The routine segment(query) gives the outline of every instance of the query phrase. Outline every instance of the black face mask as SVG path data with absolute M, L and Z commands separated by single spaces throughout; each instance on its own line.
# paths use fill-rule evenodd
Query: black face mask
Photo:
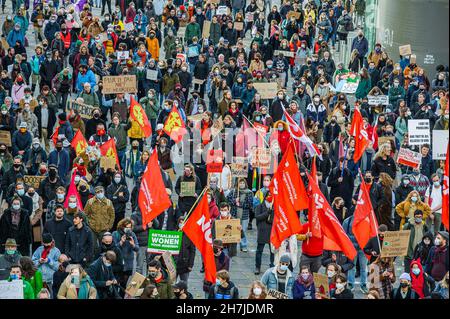
M 86 186 L 84 185 L 82 186 L 80 186 L 80 190 L 81 192 L 85 192 L 86 190 Z
M 61 151 L 62 150 L 62 146 L 58 146 L 54 148 L 58 151 Z
M 14 168 L 18 169 L 19 168 L 21 167 L 21 164 L 13 164 Z
M 405 288 L 409 286 L 409 284 L 407 283 L 400 283 L 400 287 L 403 288 Z
M 371 183 L 372 182 L 372 178 L 368 177 L 365 177 L 364 180 L 366 183 Z
M 53 179 L 54 178 L 55 178 L 57 174 L 56 170 L 52 169 L 49 171 L 49 177 Z

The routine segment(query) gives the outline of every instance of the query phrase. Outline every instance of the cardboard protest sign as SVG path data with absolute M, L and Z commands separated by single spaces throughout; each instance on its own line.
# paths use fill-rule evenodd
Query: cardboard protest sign
M 242 31 L 244 28 L 244 23 L 242 22 L 234 22 L 234 29 L 237 31 Z
M 180 196 L 183 197 L 194 197 L 195 195 L 195 182 L 181 182 L 180 187 Z
M 105 171 L 109 169 L 115 170 L 116 161 L 115 158 L 111 157 L 102 156 L 100 159 L 100 167 L 104 169 Z
M 117 51 L 117 59 L 120 60 L 125 60 L 129 59 L 130 53 L 129 55 L 129 51 Z
M 293 58 L 295 56 L 295 52 L 282 50 L 275 50 L 274 52 L 274 56 L 278 56 L 281 52 L 282 53 L 284 57 L 289 57 Z
M 202 120 L 203 118 L 203 114 L 201 113 L 197 113 L 197 114 L 186 117 L 192 122 L 198 122 Z
M 251 164 L 253 168 L 269 169 L 270 168 L 271 158 L 271 154 L 270 149 L 268 149 L 263 147 L 260 147 L 252 149 L 252 159 Z
M 218 135 L 223 129 L 224 127 L 222 118 L 220 115 L 220 117 L 214 120 L 211 129 L 211 135 L 214 137 Z
M 148 239 L 148 253 L 156 253 L 161 254 L 165 252 L 169 252 L 174 255 L 178 255 L 181 247 L 182 237 L 182 232 L 170 231 L 160 230 L 154 229 L 150 229 Z
M 92 118 L 92 114 L 94 110 L 94 106 L 85 104 L 81 102 L 74 100 L 70 100 L 67 106 L 67 112 L 69 112 L 72 110 L 77 111 L 82 118 L 86 119 L 90 119 Z
M 430 119 L 422 119 L 418 120 L 408 120 L 408 133 L 409 145 L 416 145 L 431 144 L 430 123 Z
M 287 15 L 287 19 L 291 19 L 291 17 L 295 17 L 296 20 L 300 19 L 301 15 L 301 12 L 293 11 L 289 11 Z
M 169 273 L 169 276 L 172 282 L 176 282 L 176 277 L 177 277 L 175 264 L 172 256 L 170 252 L 167 251 L 162 254 L 162 257 Z
M 241 230 L 237 228 L 241 225 L 240 219 L 231 219 L 225 220 L 215 219 L 215 233 L 216 235 L 215 239 L 221 239 L 224 244 L 233 243 L 239 243 L 241 240 Z
M 47 176 L 39 176 L 29 175 L 25 175 L 23 179 L 25 184 L 26 184 L 36 189 L 39 188 L 40 184 L 46 177 Z
M 412 151 L 406 148 L 400 148 L 398 155 L 397 162 L 400 164 L 414 168 L 418 168 L 421 164 L 422 156 L 420 153 Z
M 256 13 L 252 12 L 247 12 L 245 15 L 245 20 L 248 22 L 253 22 L 254 20 L 254 14 Z
M 11 141 L 11 135 L 10 131 L 0 131 L 0 144 L 4 144 L 8 147 L 10 147 L 12 146 Z
M 314 283 L 316 288 L 316 292 L 323 298 L 325 298 L 329 299 L 330 297 L 329 285 L 327 276 L 317 273 L 313 273 Z
M 203 24 L 202 38 L 209 38 L 210 34 L 211 21 L 205 20 Z
M 9 49 L 9 45 L 5 37 L 1 37 L 0 40 L 1 40 L 2 46 L 4 50 L 8 50 Z
M 263 99 L 273 99 L 276 97 L 278 90 L 278 85 L 275 81 L 271 83 L 253 83 L 253 85 L 256 90 L 260 95 L 262 100 Z
M 384 237 L 381 254 L 381 258 L 388 257 L 393 257 L 406 256 L 407 254 L 409 243 L 410 234 L 410 230 L 402 230 L 400 231 L 388 231 L 384 233 Z
M 156 70 L 152 70 L 148 69 L 146 72 L 146 79 L 150 80 L 155 81 L 158 79 L 158 71 Z
M 389 97 L 386 95 L 376 95 L 378 96 L 373 95 L 369 95 L 367 96 L 368 100 L 368 104 L 371 105 L 388 105 L 389 103 Z
M 266 299 L 288 299 L 288 295 L 279 291 L 273 289 L 269 289 L 267 292 Z
M 10 282 L 6 280 L 1 280 L 0 283 L 0 299 L 24 299 L 23 288 L 23 281 L 21 280 L 14 280 Z
M 141 274 L 137 272 L 135 272 L 128 285 L 125 291 L 128 295 L 133 297 L 136 296 L 140 288 L 146 279 L 146 277 Z
M 248 176 L 248 163 L 231 163 L 230 165 L 231 175 L 237 178 L 247 178 Z
M 136 75 L 122 75 L 120 76 L 103 76 L 103 87 L 102 94 L 128 93 L 137 93 L 137 88 Z
M 412 45 L 409 44 L 405 45 L 399 46 L 399 53 L 401 56 L 405 56 L 413 54 L 412 53 L 411 46 Z
M 207 154 L 206 165 L 207 163 L 207 172 L 210 173 L 221 173 L 223 169 L 223 151 L 221 150 L 209 150 Z
M 447 147 L 449 140 L 449 131 L 447 130 L 433 130 L 432 139 L 433 143 L 432 144 L 432 159 L 435 160 L 445 160 L 446 158 L 447 151 Z

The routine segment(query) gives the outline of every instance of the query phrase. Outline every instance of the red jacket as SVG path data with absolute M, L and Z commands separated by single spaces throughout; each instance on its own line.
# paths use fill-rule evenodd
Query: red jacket
M 310 240 L 304 240 L 302 244 L 302 253 L 310 257 L 317 257 L 322 255 L 323 253 L 323 237 L 319 239 L 315 237 L 312 237 L 308 239 Z M 303 225 L 303 230 L 299 233 L 303 235 L 310 231 L 310 226 L 309 222 L 308 222 Z
M 71 33 L 69 32 L 67 32 L 65 36 L 64 33 L 60 32 L 61 38 L 63 40 L 65 49 L 69 49 L 69 48 L 71 44 Z

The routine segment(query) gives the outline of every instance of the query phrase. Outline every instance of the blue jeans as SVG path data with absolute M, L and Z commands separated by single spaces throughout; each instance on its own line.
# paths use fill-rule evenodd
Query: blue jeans
M 247 220 L 241 220 L 242 231 L 243 233 L 243 238 L 241 239 L 240 246 L 241 249 L 247 248 L 248 244 L 248 242 L 246 236 L 246 232 L 248 228 L 249 220 L 250 219 L 245 219 Z
M 359 261 L 360 269 L 360 287 L 366 286 L 367 282 L 367 265 L 368 261 L 364 253 L 361 249 L 358 249 L 357 252 L 357 256 L 356 256 L 354 261 L 353 261 L 355 265 L 353 268 L 348 271 L 348 283 L 354 286 L 355 281 L 356 265 L 357 260 Z

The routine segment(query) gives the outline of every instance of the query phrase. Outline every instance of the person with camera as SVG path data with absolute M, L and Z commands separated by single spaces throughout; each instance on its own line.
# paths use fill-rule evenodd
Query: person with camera
M 112 268 L 112 264 L 116 261 L 116 254 L 112 251 L 108 251 L 101 256 L 94 262 L 90 266 L 87 271 L 94 284 L 97 289 L 99 299 L 121 299 L 119 291 L 120 291 L 120 287 L 118 282 L 114 275 Z
M 125 288 L 129 277 L 132 275 L 134 261 L 135 255 L 139 250 L 139 246 L 138 241 L 136 236 L 132 230 L 132 220 L 128 218 L 124 218 L 118 222 L 117 230 L 112 233 L 113 238 L 114 242 L 121 252 L 123 260 L 123 270 L 120 277 L 118 279 L 121 286 Z

